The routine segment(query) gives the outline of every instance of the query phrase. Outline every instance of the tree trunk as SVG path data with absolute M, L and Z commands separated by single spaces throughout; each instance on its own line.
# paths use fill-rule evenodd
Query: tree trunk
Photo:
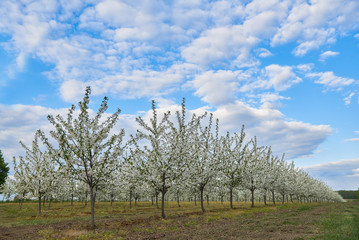
M 194 197 L 196 198 L 194 198 L 195 206 L 197 206 L 196 193 Z
M 74 196 L 72 192 L 71 197 L 71 206 L 73 206 L 73 200 Z
M 231 185 L 230 188 L 230 208 L 233 209 L 233 189 Z M 223 198 L 222 196 L 222 200 L 223 202 Z
M 130 190 L 129 203 L 129 208 L 132 209 L 132 190 Z
M 221 197 L 221 202 L 223 206 L 223 194 Z
M 85 206 L 87 206 L 88 190 L 87 192 L 86 190 L 85 195 Z
M 180 201 L 179 194 L 177 191 L 177 201 L 178 207 L 182 207 L 180 205 Z
M 38 215 L 41 216 L 41 194 L 39 194 L 38 201 Z
M 156 203 L 156 207 L 159 208 L 158 201 L 158 196 L 159 192 L 157 190 L 156 193 L 155 197 Z
M 206 194 L 207 205 L 209 205 L 209 196 L 210 195 Z
M 274 205 L 276 205 L 275 198 L 274 190 L 270 191 L 272 192 L 272 200 Z
M 267 201 L 266 197 L 267 191 L 265 188 L 265 192 L 263 196 L 264 205 L 267 205 Z
M 282 194 L 282 204 L 284 204 L 285 200 L 285 196 L 286 195 Z
M 204 213 L 205 211 L 205 209 L 203 203 L 203 195 L 204 187 L 201 187 L 200 190 L 200 194 L 201 208 Z
M 50 209 L 52 200 L 53 200 L 53 197 L 51 196 L 49 201 L 48 208 L 49 209 Z
M 90 193 L 91 205 L 91 227 L 94 228 L 95 228 L 95 202 L 94 187 L 90 185 L 89 184 L 90 189 Z
M 114 194 L 112 192 L 111 194 L 111 208 L 113 205 L 113 198 Z
M 161 212 L 162 218 L 166 218 L 165 211 L 164 206 L 165 208 L 165 195 L 167 190 L 166 187 L 166 175 L 167 174 L 163 173 L 162 178 L 162 190 L 161 192 L 162 196 L 161 200 L 162 198 L 161 205 Z
M 252 201 L 251 206 L 252 207 L 254 207 L 254 189 L 250 189 L 251 193 L 251 203 Z
M 46 196 L 43 197 L 43 202 L 42 203 L 44 208 L 45 206 L 45 204 Z
M 166 206 L 164 206 L 165 202 L 165 192 L 163 191 L 161 191 L 162 196 L 160 197 L 162 197 L 161 200 L 162 198 L 161 203 L 161 214 L 162 218 L 166 218 L 164 207 Z

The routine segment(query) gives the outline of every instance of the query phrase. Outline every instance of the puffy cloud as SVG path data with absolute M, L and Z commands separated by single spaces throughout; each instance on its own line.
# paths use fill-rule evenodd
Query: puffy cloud
M 195 76 L 194 80 L 188 82 L 188 85 L 196 89 L 195 95 L 200 97 L 205 102 L 209 103 L 214 106 L 216 106 L 232 102 L 236 99 L 235 94 L 237 90 L 239 85 L 238 78 L 241 73 L 240 71 L 235 72 L 219 70 L 220 71 L 208 71 Z
M 296 75 L 293 71 L 293 67 L 289 66 L 281 66 L 277 64 L 272 64 L 267 66 L 262 70 L 258 80 L 253 81 L 248 84 L 244 85 L 241 89 L 242 92 L 251 91 L 254 89 L 268 89 L 272 88 L 276 91 L 283 91 L 298 83 L 302 81 L 302 79 Z
M 282 91 L 285 90 L 289 88 L 293 85 L 302 81 L 301 78 L 297 77 L 292 71 L 292 67 L 288 66 L 282 66 L 275 64 L 273 64 L 266 67 L 265 66 L 265 71 L 264 76 L 268 78 L 268 84 L 278 91 Z
M 257 136 L 261 145 L 271 145 L 276 154 L 281 154 L 285 152 L 288 159 L 292 159 L 300 156 L 312 154 L 315 150 L 332 132 L 331 128 L 327 125 L 313 125 L 297 121 L 290 121 L 286 120 L 281 112 L 277 110 L 269 108 L 253 108 L 240 101 L 234 103 L 221 106 L 214 112 L 215 117 L 220 118 L 220 126 L 223 131 L 239 131 L 240 125 L 245 124 L 248 137 Z
M 354 20 L 358 18 L 359 3 L 357 1 L 327 0 L 320 0 L 308 2 L 300 0 L 293 4 L 286 19 L 282 22 L 278 31 L 272 39 L 271 44 L 274 46 L 294 41 L 300 43 L 293 53 L 297 56 L 302 56 L 312 49 L 317 49 L 324 44 L 334 42 L 338 31 L 345 32 L 349 31 L 358 27 L 358 23 Z
M 303 167 L 312 177 L 316 178 L 325 182 L 331 187 L 336 190 L 355 190 L 359 188 L 359 177 L 358 173 L 359 163 L 359 159 L 355 159 L 351 160 L 343 160 L 336 162 L 325 163 L 312 166 Z
M 192 43 L 182 50 L 182 57 L 189 62 L 195 63 L 205 67 L 215 65 L 229 65 L 233 64 L 237 67 L 251 66 L 258 63 L 250 59 L 250 52 L 252 47 L 258 43 L 258 39 L 255 37 L 250 35 L 246 35 L 241 25 L 235 25 L 233 26 L 219 27 L 206 30 L 200 37 L 195 39 Z M 233 61 L 233 63 L 228 62 Z
M 341 77 L 335 75 L 332 71 L 327 71 L 329 72 L 310 73 L 306 74 L 306 76 L 312 78 L 316 78 L 315 83 L 321 84 L 325 86 L 329 89 L 336 90 L 340 90 L 344 88 L 342 87 L 348 86 L 354 83 L 355 81 L 354 79 Z
M 325 61 L 327 58 L 332 57 L 339 55 L 339 52 L 327 51 L 325 52 L 323 52 L 320 56 L 319 60 L 321 61 Z

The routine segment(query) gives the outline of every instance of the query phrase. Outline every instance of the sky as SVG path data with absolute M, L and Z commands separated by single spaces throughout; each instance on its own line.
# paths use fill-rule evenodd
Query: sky
M 148 117 L 152 99 L 156 100 L 159 111 L 177 111 L 184 96 L 189 112 L 210 112 L 219 119 L 221 134 L 239 132 L 244 123 L 248 141 L 252 136 L 257 136 L 259 144 L 272 147 L 274 154 L 280 155 L 285 152 L 287 161 L 294 161 L 297 167 L 303 168 L 313 177 L 325 182 L 335 190 L 357 190 L 359 186 L 359 0 L 241 0 L 223 1 L 181 0 L 176 1 L 146 0 L 139 1 L 127 0 L 0 0 L 0 148 L 7 162 L 12 168 L 12 157 L 24 154 L 18 141 L 30 145 L 37 129 L 48 131 L 52 128 L 45 117 L 49 115 L 66 114 L 69 107 L 82 99 L 86 86 L 92 86 L 91 107 L 95 112 L 104 96 L 109 96 L 109 114 L 118 108 L 122 110 L 116 129 L 125 128 L 128 135 L 139 127 L 135 121 L 136 116 Z

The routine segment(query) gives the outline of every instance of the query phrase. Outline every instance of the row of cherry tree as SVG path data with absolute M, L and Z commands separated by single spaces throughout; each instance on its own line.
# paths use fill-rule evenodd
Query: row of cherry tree
M 233 195 L 238 196 L 238 191 L 249 192 L 253 207 L 255 195 L 261 196 L 265 204 L 269 195 L 274 204 L 279 195 L 284 203 L 285 197 L 302 201 L 342 201 L 341 197 L 322 182 L 312 178 L 304 171 L 295 167 L 293 163 L 287 163 L 284 158 L 273 155 L 270 147 L 258 146 L 256 138 L 245 141 L 244 125 L 241 132 L 219 136 L 219 128 L 218 119 L 214 121 L 212 114 L 207 114 L 187 116 L 184 100 L 181 109 L 173 115 L 168 111 L 159 117 L 154 101 L 152 104 L 152 117 L 147 121 L 140 117 L 136 118 L 139 128 L 135 135 L 130 135 L 127 143 L 123 140 L 125 133 L 123 129 L 113 135 L 111 131 L 119 118 L 120 109 L 105 119 L 104 115 L 107 108 L 107 100 L 106 96 L 95 116 L 90 116 L 89 105 L 91 89 L 88 87 L 77 112 L 74 105 L 70 108 L 66 118 L 59 115 L 47 117 L 54 127 L 50 134 L 50 139 L 41 130 L 37 130 L 31 148 L 20 142 L 26 152 L 24 157 L 14 158 L 14 179 L 9 178 L 3 190 L 4 194 L 16 194 L 17 198 L 36 197 L 39 202 L 39 215 L 41 215 L 41 199 L 66 199 L 91 200 L 91 223 L 94 227 L 95 199 L 113 200 L 118 199 L 125 194 L 132 205 L 132 199 L 156 199 L 161 198 L 161 215 L 165 218 L 165 200 L 170 194 L 180 205 L 180 199 L 200 200 L 202 211 L 206 211 L 203 203 L 205 197 L 210 195 L 222 199 L 227 196 L 233 209 Z

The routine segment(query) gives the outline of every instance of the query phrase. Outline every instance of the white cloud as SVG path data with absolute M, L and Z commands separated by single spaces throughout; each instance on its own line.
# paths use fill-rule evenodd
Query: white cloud
M 319 60 L 321 61 L 325 61 L 327 58 L 332 57 L 339 55 L 339 52 L 327 51 L 325 52 L 323 52 L 320 56 Z
M 304 56 L 309 50 L 317 49 L 325 43 L 333 43 L 337 34 L 340 32 L 344 33 L 358 27 L 357 19 L 359 15 L 358 13 L 359 5 L 358 1 L 326 0 L 319 0 L 310 2 L 304 1 L 298 1 L 293 4 L 286 19 L 282 22 L 278 31 L 272 39 L 271 44 L 275 46 L 293 41 L 299 42 L 299 44 L 293 53 L 297 56 Z
M 277 64 L 272 64 L 265 67 L 260 73 L 259 80 L 255 80 L 243 86 L 240 90 L 243 92 L 251 91 L 255 89 L 269 89 L 273 88 L 276 91 L 283 91 L 298 83 L 302 81 L 302 79 L 296 75 L 293 71 L 293 67 L 289 66 L 281 66 Z
M 350 139 L 345 139 L 345 141 L 355 141 L 353 142 L 359 141 L 359 138 L 352 138 Z
M 137 11 L 130 6 L 123 2 L 114 0 L 106 0 L 98 3 L 95 7 L 96 12 L 98 17 L 99 18 L 107 23 L 111 26 L 114 27 L 129 26 L 133 26 L 135 20 L 137 16 Z
M 351 102 L 352 97 L 356 94 L 353 92 L 351 93 L 346 97 L 345 96 L 344 102 L 345 100 L 345 105 L 347 105 L 347 106 L 352 103 Z
M 299 71 L 303 73 L 307 73 L 311 71 L 314 67 L 314 64 L 310 63 L 308 64 L 301 64 L 296 67 Z
M 258 56 L 262 58 L 264 58 L 269 57 L 274 55 L 267 49 L 263 48 L 258 48 L 260 49 L 256 49 L 255 51 Z
M 72 81 L 84 82 L 88 85 L 104 86 L 119 95 L 146 96 L 161 96 L 167 89 L 169 93 L 186 81 L 178 80 L 185 75 L 185 80 L 194 80 L 194 76 L 204 74 L 213 67 L 217 70 L 230 71 L 234 72 L 241 68 L 259 69 L 260 61 L 256 58 L 265 58 L 273 54 L 265 47 L 269 40 L 274 45 L 286 43 L 290 41 L 299 43 L 294 53 L 301 56 L 311 49 L 335 40 L 337 34 L 342 34 L 358 25 L 353 20 L 357 16 L 358 4 L 353 1 L 316 1 L 311 4 L 301 1 L 286 1 L 270 0 L 264 2 L 255 0 L 245 3 L 238 1 L 223 1 L 205 2 L 201 1 L 159 2 L 146 1 L 140 4 L 129 1 L 106 0 L 98 1 L 40 0 L 27 2 L 23 4 L 9 0 L 2 0 L 0 11 L 0 31 L 9 36 L 10 40 L 3 45 L 15 55 L 17 67 L 10 66 L 9 73 L 12 77 L 26 65 L 26 59 L 35 58 L 54 67 L 46 75 L 56 82 L 64 98 L 68 101 L 75 98 L 73 93 L 67 95 L 63 90 Z M 277 68 L 273 65 L 263 69 L 262 81 L 250 86 L 267 89 L 272 87 L 277 91 L 285 90 L 301 80 L 287 67 Z M 168 73 L 173 72 L 173 66 L 187 64 L 195 64 L 196 71 L 182 75 Z M 143 93 L 143 83 L 153 86 L 150 90 L 153 94 Z M 176 79 L 164 81 L 161 77 L 173 77 Z M 264 43 L 259 49 L 258 43 Z M 162 79 L 157 82 L 155 76 Z M 149 76 L 149 81 L 143 79 Z
M 236 99 L 235 94 L 237 90 L 239 85 L 238 80 L 238 76 L 242 73 L 238 71 L 236 72 L 219 70 L 215 72 L 213 71 L 208 71 L 195 76 L 194 80 L 188 82 L 188 85 L 196 89 L 195 95 L 200 97 L 205 102 L 209 103 L 214 106 L 216 106 L 232 102 Z
M 245 124 L 248 137 L 257 136 L 260 142 L 260 144 L 273 146 L 272 147 L 276 154 L 286 153 L 287 159 L 292 159 L 300 156 L 312 154 L 316 149 L 331 133 L 331 128 L 327 125 L 313 125 L 306 123 L 295 121 L 286 121 L 282 113 L 274 109 L 264 108 L 258 109 L 250 107 L 242 102 L 237 101 L 234 103 L 221 106 L 214 112 L 215 117 L 220 118 L 220 124 L 222 132 L 229 131 L 236 131 L 238 132 L 242 124 Z
M 204 67 L 213 66 L 229 65 L 233 64 L 238 67 L 251 66 L 257 64 L 251 57 L 250 54 L 251 48 L 257 44 L 259 40 L 255 37 L 250 35 L 246 35 L 241 25 L 233 25 L 235 26 L 218 27 L 207 30 L 198 38 L 197 38 L 190 44 L 182 50 L 182 56 L 186 61 L 198 64 Z
M 301 78 L 297 77 L 292 71 L 292 67 L 288 66 L 282 66 L 275 64 L 273 64 L 266 67 L 265 66 L 265 71 L 264 76 L 268 78 L 269 79 L 269 83 L 274 89 L 278 91 L 282 91 L 287 89 L 291 87 L 293 85 L 298 83 L 302 81 Z
M 322 84 L 325 86 L 329 89 L 336 90 L 341 90 L 343 87 L 348 86 L 354 83 L 355 81 L 354 79 L 341 77 L 335 75 L 333 72 L 329 71 L 328 72 L 310 73 L 306 74 L 306 77 L 315 78 L 315 83 Z
M 74 80 L 71 80 L 64 82 L 60 88 L 60 92 L 62 99 L 63 99 L 68 102 L 75 102 L 81 99 L 84 93 L 86 87 L 86 83 L 80 81 Z
M 351 160 L 343 160 L 336 162 L 325 163 L 312 166 L 304 167 L 305 170 L 313 177 L 323 181 L 327 183 L 331 187 L 336 190 L 357 190 L 359 187 L 359 177 L 358 173 L 359 163 L 359 159 L 355 159 Z
M 280 104 L 279 100 L 287 100 L 291 98 L 289 97 L 280 96 L 278 93 L 269 93 L 271 92 L 267 93 L 257 94 L 257 95 L 260 99 L 261 104 L 262 102 L 261 108 L 275 109 L 279 109 L 281 106 L 281 102 Z

